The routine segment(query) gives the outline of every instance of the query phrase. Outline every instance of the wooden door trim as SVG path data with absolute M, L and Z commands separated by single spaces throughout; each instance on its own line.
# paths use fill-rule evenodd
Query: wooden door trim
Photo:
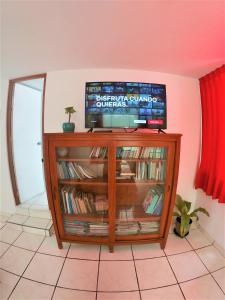
M 15 204 L 18 205 L 21 203 L 20 201 L 17 183 L 15 172 L 15 169 L 13 153 L 12 129 L 12 118 L 13 114 L 12 113 L 13 99 L 15 87 L 15 84 L 23 81 L 36 79 L 43 78 L 44 80 L 42 98 L 42 140 L 43 142 L 44 128 L 44 107 L 45 101 L 46 79 L 47 75 L 48 74 L 44 73 L 43 74 L 39 74 L 28 76 L 18 78 L 9 80 L 8 96 L 7 101 L 7 114 L 6 119 L 7 141 L 7 147 L 8 159 L 9 169 L 12 187 L 14 197 L 15 201 Z

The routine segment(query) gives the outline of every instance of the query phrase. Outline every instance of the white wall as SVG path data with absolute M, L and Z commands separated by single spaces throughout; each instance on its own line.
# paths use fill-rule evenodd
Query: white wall
M 7 103 L 8 81 L 4 79 L 4 81 L 2 78 L 1 101 L 1 114 L 0 118 L 1 130 L 1 141 L 0 145 L 1 149 L 1 163 L 0 176 L 1 188 L 2 186 L 0 197 L 1 195 L 0 202 L 0 211 L 7 212 L 14 212 L 15 210 L 15 202 L 12 190 L 8 164 L 7 148 L 6 135 L 6 117 Z
M 167 88 L 168 126 L 167 132 L 179 133 L 183 133 L 181 151 L 180 170 L 178 184 L 178 193 L 182 194 L 186 199 L 194 202 L 196 197 L 196 192 L 193 188 L 194 179 L 197 162 L 199 148 L 200 134 L 200 100 L 198 79 L 163 73 L 132 70 L 108 69 L 92 69 L 90 70 L 70 70 L 54 72 L 49 72 L 47 76 L 45 106 L 45 132 L 62 132 L 62 123 L 67 120 L 67 115 L 64 114 L 64 107 L 74 105 L 77 111 L 72 117 L 76 124 L 76 131 L 82 131 L 86 130 L 84 127 L 84 105 L 85 81 L 131 81 L 150 82 L 166 84 Z M 1 126 L 3 130 L 3 138 L 2 149 L 4 176 L 2 177 L 3 195 L 2 200 L 2 207 L 3 211 L 14 211 L 15 208 L 8 168 L 5 141 L 6 141 L 5 130 L 6 97 L 4 97 L 3 108 L 3 116 Z
M 199 220 L 200 224 L 219 245 L 221 247 L 225 250 L 225 204 L 220 203 L 219 204 L 217 200 L 212 200 L 212 198 L 211 197 L 206 195 L 202 190 L 198 190 L 196 203 L 196 207 L 203 207 L 209 211 L 210 217 L 208 217 L 203 214 L 199 214 Z

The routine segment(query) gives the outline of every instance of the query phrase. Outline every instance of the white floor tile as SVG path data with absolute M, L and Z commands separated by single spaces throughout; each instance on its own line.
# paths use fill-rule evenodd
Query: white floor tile
M 30 264 L 29 265 L 23 276 L 23 277 L 37 281 L 48 284 L 55 285 L 57 281 L 59 275 L 64 261 L 64 259 L 60 257 L 51 256 L 37 253 Z
M 12 294 L 10 298 L 10 300 L 46 300 L 50 300 L 54 290 L 54 287 L 29 280 L 22 278 L 21 279 Z
M 96 245 L 92 245 L 76 244 L 71 244 L 71 246 L 68 253 L 68 257 L 70 258 L 74 258 L 95 260 L 99 260 L 99 256 L 100 246 Z
M 26 226 L 34 227 L 36 228 L 45 229 L 49 223 L 49 219 L 39 218 L 33 217 L 29 217 L 25 223 L 23 224 Z
M 6 215 L 0 214 L 0 222 L 4 222 L 4 223 L 8 220 L 10 216 L 8 215 Z
M 67 289 L 57 287 L 54 294 L 53 299 L 54 300 L 68 300 L 66 299 L 75 300 L 95 300 L 96 293 L 94 292 L 79 291 Z
M 0 299 L 2 300 L 7 300 L 12 291 L 14 287 L 18 281 L 20 277 L 2 270 L 0 270 Z
M 0 259 L 0 267 L 5 270 L 8 271 L 9 271 L 18 275 L 22 275 L 22 274 L 31 260 L 34 254 L 33 252 L 23 249 L 12 246 L 7 250 L 7 251 Z
M 48 232 L 44 229 L 35 228 L 33 227 L 23 226 L 23 231 L 29 233 L 39 235 L 45 236 L 47 233 Z
M 212 275 L 215 279 L 224 292 L 225 294 L 225 268 L 222 269 L 212 273 Z
M 210 275 L 208 275 L 183 283 L 180 284 L 180 285 L 186 299 L 187 300 L 223 300 L 225 299 L 225 295 L 223 294 L 221 290 L 213 279 Z
M 106 246 L 101 246 L 101 251 L 100 260 L 133 260 L 132 251 L 131 252 L 131 247 L 130 245 L 127 245 L 123 246 L 115 246 L 114 248 L 114 252 L 112 253 L 109 252 L 109 248 Z
M 98 291 L 107 291 L 105 292 L 114 291 L 131 291 L 138 290 L 138 288 L 135 270 L 133 261 L 101 261 L 100 263 L 99 274 L 98 287 Z
M 0 231 L 0 241 L 11 244 L 12 243 L 16 240 L 21 233 L 21 231 L 15 230 L 11 228 L 7 225 L 5 225 Z
M 51 219 L 51 214 L 48 207 L 47 206 L 39 205 L 32 205 L 29 209 L 29 214 L 31 217 L 35 217 L 42 218 Z
M 59 279 L 58 286 L 67 288 L 71 288 L 90 291 L 94 291 L 96 290 L 97 278 L 98 266 L 98 262 L 96 261 L 77 260 L 75 259 L 66 259 L 66 261 L 64 265 Z
M 14 245 L 19 247 L 27 249 L 32 251 L 36 251 L 38 249 L 42 242 L 44 238 L 44 236 L 30 233 L 24 232 L 20 235 L 20 236 L 14 243 Z
M 28 219 L 28 216 L 17 214 L 12 215 L 10 218 L 9 218 L 7 222 L 9 222 L 17 224 L 24 224 L 27 219 Z
M 46 254 L 53 255 L 57 256 L 66 257 L 68 250 L 70 244 L 68 243 L 63 243 L 63 249 L 59 249 L 57 243 L 55 235 L 54 236 L 48 237 L 46 237 L 44 241 L 38 251 L 38 252 Z
M 140 297 L 139 292 L 133 291 L 135 292 L 125 292 L 119 293 L 121 292 L 114 293 L 110 293 L 98 292 L 97 295 L 97 300 L 140 300 Z
M 166 256 L 165 255 L 163 251 L 158 243 L 154 243 L 154 244 L 133 245 L 132 246 L 134 257 L 134 259 L 143 259 L 150 258 Z
M 22 231 L 23 227 L 23 225 L 19 224 L 11 223 L 7 223 L 7 227 L 13 230 L 20 231 Z
M 190 243 L 194 249 L 195 249 L 207 246 L 207 245 L 211 245 L 213 241 L 208 239 L 199 229 L 195 229 L 195 230 L 190 231 L 189 235 L 186 238 Z
M 205 267 L 194 251 L 184 253 L 171 256 L 167 257 L 170 263 L 177 278 L 178 282 L 180 282 L 192 279 L 203 275 L 208 273 L 207 269 Z
M 199 249 L 196 251 L 207 268 L 210 272 L 216 271 L 218 269 L 225 267 L 225 259 L 214 246 L 211 246 L 200 249 Z
M 143 291 L 141 291 L 142 300 L 151 300 L 149 299 L 156 300 L 184 300 L 184 298 L 180 289 L 178 285 L 171 285 L 171 286 L 160 288 Z
M 169 234 L 168 237 L 165 249 L 164 250 L 166 254 L 167 255 L 171 255 L 186 252 L 192 250 L 191 246 L 190 245 L 187 241 L 186 239 L 182 238 L 179 237 L 174 234 Z
M 135 263 L 140 287 L 141 291 L 143 289 L 147 289 L 165 286 L 167 285 L 171 285 L 176 283 L 176 280 L 171 269 L 167 260 L 164 256 L 160 258 L 156 258 L 143 260 L 136 260 Z
M 0 256 L 2 256 L 10 246 L 11 245 L 1 242 L 0 243 Z

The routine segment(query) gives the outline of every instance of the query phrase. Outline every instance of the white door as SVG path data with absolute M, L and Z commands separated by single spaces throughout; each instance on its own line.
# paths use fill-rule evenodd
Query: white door
M 38 83 L 39 89 L 31 87 L 30 88 L 29 81 L 21 83 L 16 83 L 15 86 L 13 104 L 12 137 L 14 164 L 16 179 L 21 203 L 37 196 L 45 192 L 45 188 L 42 157 L 43 157 L 42 148 L 42 101 L 43 79 L 35 79 L 41 81 Z M 42 89 L 39 88 L 42 84 Z

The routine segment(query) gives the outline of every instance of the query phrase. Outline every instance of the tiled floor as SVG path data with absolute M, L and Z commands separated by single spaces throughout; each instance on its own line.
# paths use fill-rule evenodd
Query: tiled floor
M 109 253 L 106 247 L 72 244 L 65 244 L 63 249 L 59 250 L 54 237 L 44 237 L 3 227 L 0 231 L 0 300 L 13 299 L 22 300 L 29 299 L 42 300 L 47 299 L 62 300 L 66 299 L 87 300 L 165 300 L 203 300 L 207 299 L 216 300 L 225 299 L 225 259 L 215 247 L 210 240 L 197 229 L 192 230 L 187 238 L 181 239 L 170 233 L 164 252 L 157 244 L 149 245 L 132 245 L 115 247 L 115 253 Z
M 32 217 L 37 217 L 51 219 L 50 211 L 49 210 L 47 197 L 46 193 L 42 193 L 31 199 L 24 202 L 17 206 L 16 211 L 17 214 L 20 215 L 24 215 Z

